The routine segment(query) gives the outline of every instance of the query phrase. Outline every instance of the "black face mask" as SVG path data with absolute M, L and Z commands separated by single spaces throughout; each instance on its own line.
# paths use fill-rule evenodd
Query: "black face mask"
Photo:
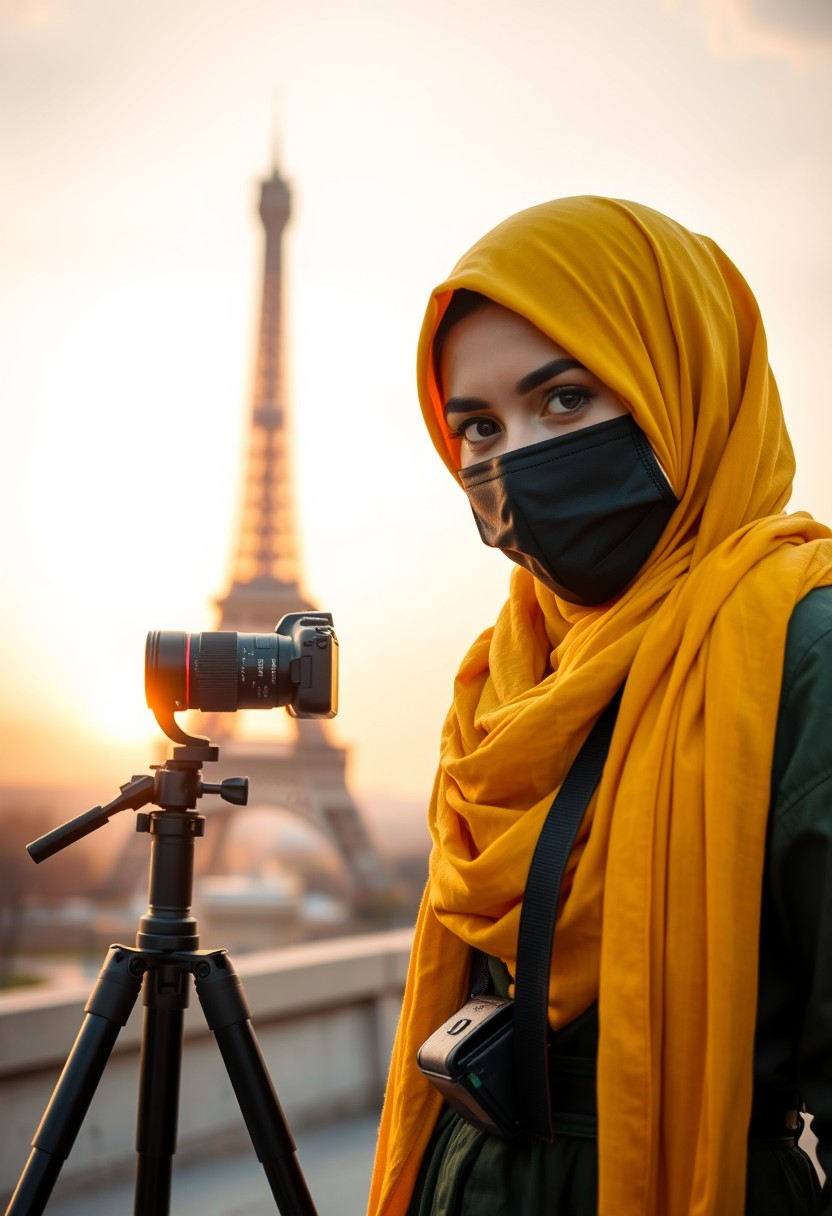
M 678 502 L 645 437 L 629 414 L 552 438 L 473 465 L 459 472 L 484 543 L 500 550 L 568 602 L 586 606 L 601 604 L 619 594 L 634 578 L 651 553 Z

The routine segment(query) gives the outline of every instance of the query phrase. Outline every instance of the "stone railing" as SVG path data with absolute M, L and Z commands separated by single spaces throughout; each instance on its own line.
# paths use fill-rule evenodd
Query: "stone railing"
M 234 958 L 252 1013 L 256 1035 L 290 1127 L 305 1126 L 379 1108 L 403 990 L 411 936 L 410 930 L 319 942 Z M 28 1157 L 32 1137 L 81 1023 L 89 986 L 33 991 L 0 995 L 0 1194 L 6 1202 Z M 140 998 L 117 1042 L 75 1144 L 60 1176 L 82 1185 L 98 1177 L 130 1173 L 133 1169 L 142 1008 Z M 194 993 L 186 1015 L 177 1155 L 192 1158 L 233 1149 L 248 1139 L 241 1115 L 213 1037 L 206 1024 Z

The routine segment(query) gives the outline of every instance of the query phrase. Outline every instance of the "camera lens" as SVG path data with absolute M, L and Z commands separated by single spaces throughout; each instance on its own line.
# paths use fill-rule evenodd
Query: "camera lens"
M 332 717 L 337 711 L 338 690 L 337 669 L 337 642 L 330 613 L 294 613 L 282 618 L 273 634 L 247 634 L 227 631 L 196 633 L 153 631 L 146 636 L 145 681 L 147 705 L 158 715 L 189 709 L 218 712 L 286 706 L 297 717 Z
M 271 708 L 287 704 L 291 699 L 293 690 L 289 669 L 293 649 L 290 638 L 281 639 L 277 633 L 261 635 L 226 632 L 184 633 L 173 631 L 153 631 L 148 636 L 146 654 L 146 690 L 148 703 L 152 709 L 158 705 L 175 710 L 193 708 L 211 712 L 227 712 L 250 708 Z

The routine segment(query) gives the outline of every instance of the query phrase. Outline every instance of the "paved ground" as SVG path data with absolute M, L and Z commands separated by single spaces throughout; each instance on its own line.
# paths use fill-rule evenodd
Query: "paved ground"
M 298 1147 L 298 1158 L 319 1216 L 364 1216 L 378 1118 L 364 1116 L 345 1122 L 294 1134 Z M 273 1216 L 277 1210 L 261 1167 L 253 1154 L 214 1162 L 186 1165 L 180 1163 L 175 1168 L 170 1211 L 172 1216 Z M 47 1209 L 47 1216 L 130 1216 L 133 1211 L 133 1182 L 131 1177 L 121 1186 L 61 1198 L 59 1180 Z

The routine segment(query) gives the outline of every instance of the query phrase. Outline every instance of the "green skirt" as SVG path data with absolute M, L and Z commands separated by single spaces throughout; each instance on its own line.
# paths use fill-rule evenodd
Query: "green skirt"
M 507 1142 L 477 1130 L 447 1108 L 443 1112 L 424 1159 L 407 1216 L 597 1216 L 597 1141 L 575 1136 L 561 1136 L 552 1145 L 530 1136 Z M 819 1211 L 820 1186 L 812 1163 L 802 1149 L 750 1145 L 747 1176 L 746 1216 L 810 1216 Z

